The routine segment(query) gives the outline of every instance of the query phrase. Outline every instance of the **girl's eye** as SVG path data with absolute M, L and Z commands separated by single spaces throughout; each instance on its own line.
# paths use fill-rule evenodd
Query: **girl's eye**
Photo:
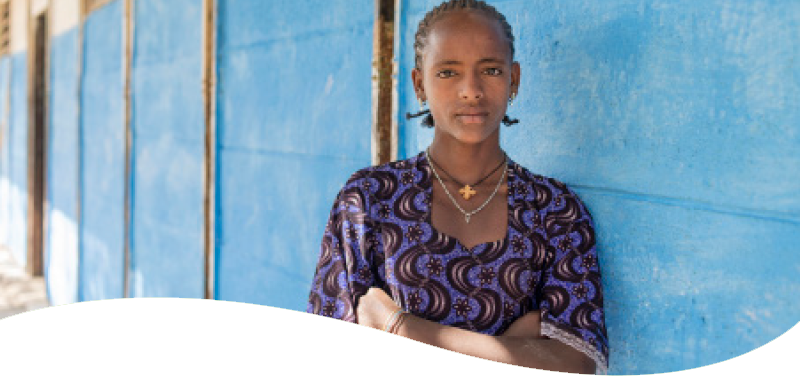
M 437 77 L 442 78 L 447 78 L 451 77 L 455 75 L 455 72 L 451 70 L 442 70 L 437 73 Z
M 502 75 L 502 70 L 501 70 L 497 68 L 489 68 L 485 70 L 485 73 L 492 76 L 497 76 Z

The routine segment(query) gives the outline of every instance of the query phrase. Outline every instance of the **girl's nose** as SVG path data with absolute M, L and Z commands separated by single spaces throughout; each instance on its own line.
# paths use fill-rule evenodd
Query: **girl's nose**
M 473 75 L 468 75 L 464 80 L 463 84 L 461 88 L 460 97 L 465 100 L 478 100 L 482 98 L 484 94 L 479 79 Z

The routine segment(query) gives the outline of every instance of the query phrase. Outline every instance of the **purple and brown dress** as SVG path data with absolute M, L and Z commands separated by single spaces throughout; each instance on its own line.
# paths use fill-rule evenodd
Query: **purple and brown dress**
M 557 180 L 534 174 L 509 159 L 507 170 L 508 231 L 505 238 L 470 248 L 463 247 L 456 238 L 437 231 L 431 224 L 432 169 L 423 152 L 412 158 L 363 169 L 353 174 L 336 198 L 325 231 L 306 312 L 356 322 L 355 307 L 358 300 L 372 286 L 383 288 L 400 306 L 416 316 L 442 324 L 491 335 L 500 335 L 517 319 L 530 311 L 541 310 L 542 335 L 559 340 L 586 354 L 596 362 L 598 371 L 605 373 L 608 363 L 608 344 L 604 316 L 602 287 L 592 218 L 576 194 Z

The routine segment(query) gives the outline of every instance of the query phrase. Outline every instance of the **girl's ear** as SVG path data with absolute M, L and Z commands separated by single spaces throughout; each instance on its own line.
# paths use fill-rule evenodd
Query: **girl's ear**
M 520 64 L 516 61 L 514 61 L 512 65 L 511 74 L 511 92 L 514 93 L 518 93 L 519 86 L 520 82 Z
M 418 68 L 414 68 L 411 73 L 413 86 L 418 99 L 425 101 L 427 100 L 424 92 L 422 72 Z

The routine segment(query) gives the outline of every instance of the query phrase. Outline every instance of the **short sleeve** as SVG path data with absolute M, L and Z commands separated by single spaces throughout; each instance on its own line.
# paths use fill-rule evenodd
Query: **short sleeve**
M 374 281 L 371 265 L 370 238 L 374 236 L 368 217 L 367 198 L 364 194 L 361 186 L 366 179 L 357 172 L 349 180 L 339 193 L 334 201 L 325 229 L 307 306 L 307 312 L 356 323 L 355 307 L 359 297 L 365 294 Z
M 540 305 L 542 318 L 541 331 L 544 336 L 558 340 L 582 352 L 595 361 L 597 373 L 606 374 L 608 365 L 608 344 L 603 305 L 603 290 L 596 246 L 595 232 L 592 217 L 576 194 L 562 185 L 556 189 L 556 194 L 551 205 L 544 218 L 549 244 L 555 254 L 546 267 L 543 276 Z

